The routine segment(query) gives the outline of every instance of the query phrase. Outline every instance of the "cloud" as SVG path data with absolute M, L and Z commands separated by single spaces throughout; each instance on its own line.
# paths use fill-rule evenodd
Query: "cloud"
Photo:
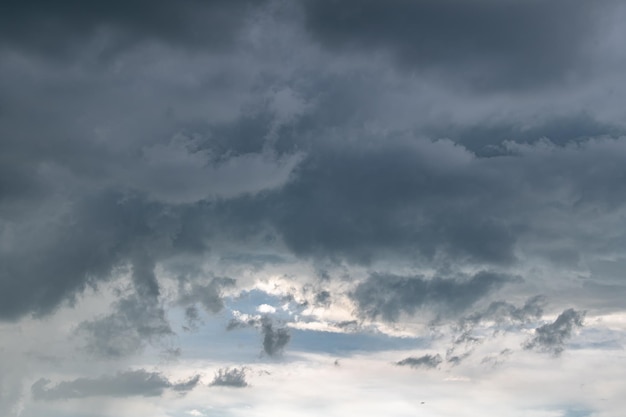
M 262 336 L 262 344 L 263 352 L 269 356 L 273 357 L 280 356 L 291 339 L 290 331 L 285 327 L 276 327 L 271 317 L 258 315 L 254 316 L 239 314 L 235 318 L 231 319 L 228 324 L 226 330 L 228 331 L 252 327 L 259 329 Z
M 546 303 L 546 297 L 539 295 L 531 297 L 520 307 L 514 305 L 505 301 L 499 301 L 493 302 L 483 311 L 478 311 L 463 319 L 463 324 L 472 323 L 476 324 L 485 320 L 493 320 L 499 323 L 514 323 L 525 324 L 532 320 L 537 320 L 541 318 L 543 314 L 543 310 Z
M 199 201 L 218 198 L 227 198 L 248 193 L 256 193 L 283 185 L 287 180 L 291 172 L 300 160 L 302 156 L 297 154 L 278 156 L 270 152 L 249 153 L 216 159 L 207 149 L 203 149 L 191 139 L 184 136 L 177 136 L 169 144 L 156 144 L 142 149 L 142 157 L 127 172 L 123 172 L 123 180 L 131 187 L 146 192 L 151 199 L 173 204 L 193 203 Z
M 32 385 L 31 391 L 35 400 L 40 401 L 52 401 L 84 398 L 98 396 L 123 398 L 136 396 L 151 397 L 161 396 L 167 390 L 185 393 L 193 389 L 199 383 L 199 374 L 186 381 L 178 383 L 173 383 L 158 372 L 149 372 L 143 369 L 121 372 L 111 376 L 104 376 L 97 378 L 80 378 L 69 381 L 63 381 L 50 387 L 51 380 L 40 379 Z
M 373 274 L 365 281 L 359 284 L 351 295 L 356 303 L 361 314 L 371 318 L 381 318 L 387 321 L 397 321 L 402 313 L 413 315 L 421 308 L 426 307 L 432 308 L 442 316 L 452 316 L 462 312 L 494 290 L 507 283 L 516 281 L 511 277 L 483 271 L 463 280 L 436 277 L 431 279 L 420 276 L 401 276 L 386 274 Z
M 428 368 L 435 368 L 442 362 L 442 358 L 439 354 L 433 355 L 428 354 L 418 357 L 408 357 L 400 361 L 396 362 L 396 365 L 401 366 L 408 366 L 412 368 L 421 368 L 419 367 Z
M 235 286 L 237 280 L 221 277 L 211 278 L 207 284 L 200 282 L 186 279 L 183 277 L 179 277 L 178 299 L 178 303 L 182 305 L 191 305 L 198 303 L 209 313 L 217 313 L 224 308 L 224 304 L 222 296 L 223 289 Z
M 529 340 L 524 343 L 524 349 L 531 350 L 533 349 L 542 352 L 550 353 L 555 356 L 560 355 L 564 350 L 565 344 L 572 335 L 573 331 L 583 326 L 583 320 L 585 315 L 585 311 L 577 311 L 571 308 L 562 312 L 553 323 L 549 323 L 535 329 L 534 335 Z
M 144 348 L 146 343 L 150 343 L 174 334 L 167 319 L 164 308 L 154 299 L 132 295 L 116 301 L 114 307 L 115 311 L 109 315 L 80 323 L 76 330 L 77 335 L 84 337 L 85 341 L 85 349 L 90 353 L 99 357 L 113 359 L 128 356 L 139 352 Z
M 548 84 L 553 85 L 563 81 L 575 71 L 584 71 L 586 56 L 591 46 L 588 42 L 602 27 L 602 12 L 607 13 L 615 3 L 607 0 L 593 5 L 583 0 L 568 1 L 558 0 L 547 3 L 539 0 L 524 1 L 510 0 L 502 1 L 484 0 L 469 2 L 458 0 L 422 0 L 416 1 L 394 0 L 383 4 L 375 0 L 356 1 L 308 0 L 304 2 L 307 29 L 324 47 L 341 52 L 355 49 L 369 54 L 374 50 L 390 53 L 401 66 L 441 75 L 452 82 L 462 81 L 464 86 L 475 89 L 506 89 L 535 88 Z
M 475 161 L 473 154 L 449 141 L 411 141 L 407 139 L 373 144 L 363 147 L 347 143 L 334 146 L 320 145 L 310 150 L 294 172 L 290 181 L 282 188 L 261 195 L 259 199 L 242 198 L 223 202 L 218 207 L 218 213 L 239 214 L 244 225 L 266 221 L 275 228 L 295 254 L 304 257 L 327 258 L 365 264 L 380 258 L 409 256 L 416 253 L 428 260 L 440 254 L 465 260 L 506 264 L 514 260 L 513 249 L 516 239 L 513 228 L 497 210 L 496 194 L 502 192 L 497 198 L 504 198 L 510 192 L 500 186 L 494 194 L 486 192 L 494 178 L 488 179 L 481 174 L 481 161 Z
M 153 2 L 144 0 L 114 1 L 92 7 L 70 0 L 60 1 L 52 5 L 45 1 L 30 0 L 22 2 L 13 2 L 7 9 L 0 20 L 1 33 L 4 44 L 30 48 L 48 55 L 66 56 L 72 48 L 98 35 L 106 34 L 107 47 L 104 51 L 110 53 L 121 48 L 127 48 L 143 41 L 157 40 L 184 46 L 223 48 L 234 40 L 251 12 L 267 2 L 263 1 L 237 0 L 232 1 L 216 0 L 201 1 L 184 0 L 174 6 L 166 1 Z
M 324 290 L 319 292 L 315 295 L 315 304 L 320 306 L 329 307 L 329 306 L 331 302 L 331 293 L 328 291 Z
M 213 380 L 209 385 L 212 386 L 219 386 L 240 388 L 249 386 L 246 380 L 246 368 L 222 368 L 217 371 Z
M 263 341 L 262 343 L 264 352 L 270 356 L 279 356 L 291 339 L 291 336 L 287 328 L 276 328 L 270 319 L 264 318 L 261 326 L 261 330 L 263 337 Z

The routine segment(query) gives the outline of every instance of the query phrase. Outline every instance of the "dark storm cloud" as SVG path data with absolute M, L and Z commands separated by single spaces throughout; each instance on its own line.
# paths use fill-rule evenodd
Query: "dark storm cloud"
M 384 143 L 365 135 L 359 143 L 312 144 L 305 158 L 294 171 L 289 182 L 279 189 L 256 195 L 218 202 L 210 207 L 211 217 L 206 213 L 196 212 L 197 219 L 205 219 L 198 230 L 212 223 L 225 233 L 240 238 L 254 236 L 272 238 L 265 226 L 270 226 L 295 254 L 301 257 L 365 264 L 382 259 L 448 260 L 457 264 L 510 265 L 516 261 L 515 253 L 522 237 L 533 255 L 553 260 L 557 254 L 568 254 L 569 259 L 576 259 L 581 252 L 607 251 L 611 254 L 616 246 L 597 234 L 583 238 L 585 233 L 578 225 L 592 206 L 608 213 L 626 201 L 626 188 L 620 179 L 625 173 L 623 161 L 625 152 L 623 141 L 609 138 L 588 139 L 577 144 L 558 146 L 546 140 L 531 144 L 505 143 L 506 154 L 487 158 L 478 158 L 466 149 L 449 141 L 423 141 L 419 139 L 386 137 Z M 572 228 L 563 226 L 563 215 L 575 220 Z M 572 238 L 569 242 L 555 237 L 564 233 Z M 598 166 L 598 159 L 607 162 Z M 588 219 L 595 223 L 599 218 Z
M 559 81 L 585 71 L 585 54 L 602 22 L 601 16 L 614 1 L 589 2 L 584 0 L 556 0 L 547 2 L 539 0 L 481 0 L 468 2 L 461 0 L 395 0 L 383 2 L 375 0 L 305 0 L 306 26 L 316 39 L 329 48 L 343 50 L 356 48 L 368 53 L 374 50 L 390 51 L 401 65 L 455 77 L 471 83 L 472 87 L 513 89 L 542 86 Z
M 524 344 L 524 349 L 530 350 L 533 349 L 543 352 L 550 353 L 556 356 L 560 355 L 564 350 L 565 344 L 572 335 L 573 331 L 583 326 L 583 320 L 586 312 L 574 310 L 570 308 L 562 312 L 553 323 L 546 324 L 540 327 L 536 328 L 533 337 Z
M 488 272 L 480 272 L 463 280 L 457 279 L 436 277 L 431 279 L 420 276 L 401 276 L 386 274 L 373 274 L 365 281 L 359 284 L 351 295 L 356 303 L 361 314 L 371 318 L 381 318 L 388 321 L 397 321 L 402 313 L 413 315 L 421 308 L 426 307 L 433 308 L 442 316 L 454 315 L 462 312 L 487 295 L 507 283 L 517 281 L 511 277 Z
M 51 68 L 26 60 L 32 74 L 7 64 L 11 77 L 2 77 L 12 100 L 2 99 L 11 115 L 0 122 L 0 213 L 8 226 L 0 230 L 4 240 L 0 250 L 0 319 L 16 319 L 32 313 L 45 315 L 89 286 L 111 279 L 117 267 L 130 265 L 137 271 L 132 277 L 139 297 L 161 297 L 153 269 L 174 255 L 201 255 L 211 248 L 218 257 L 226 245 L 283 248 L 302 258 L 364 264 L 391 259 L 478 265 L 480 269 L 514 264 L 521 237 L 537 247 L 538 256 L 579 260 L 581 251 L 599 251 L 616 246 L 620 239 L 584 239 L 577 235 L 581 218 L 574 218 L 566 230 L 554 219 L 592 207 L 602 213 L 625 202 L 623 151 L 618 141 L 582 140 L 576 145 L 551 147 L 537 144 L 505 149 L 493 158 L 481 158 L 454 142 L 417 139 L 405 132 L 374 133 L 362 127 L 361 112 L 371 117 L 368 84 L 375 90 L 385 88 L 374 79 L 349 72 L 319 80 L 313 71 L 289 74 L 291 85 L 304 85 L 305 101 L 320 97 L 321 105 L 294 123 L 276 129 L 275 143 L 266 139 L 277 122 L 271 111 L 245 108 L 238 117 L 212 124 L 207 134 L 197 134 L 189 121 L 190 137 L 200 139 L 168 143 L 173 127 L 162 121 L 160 103 L 170 100 L 170 88 L 144 81 L 142 66 L 122 81 L 90 77 L 89 69 Z M 191 162 L 200 165 L 223 164 L 233 157 L 267 150 L 270 156 L 302 152 L 300 164 L 273 187 L 244 187 L 242 192 L 224 197 L 212 185 L 220 183 L 219 189 L 247 183 L 252 178 L 216 179 L 202 169 L 185 171 Z M 71 22 L 85 21 L 85 27 L 118 26 L 120 34 L 132 25 L 141 2 L 118 4 L 96 5 L 94 13 L 80 2 L 43 3 L 28 16 L 25 9 L 36 2 L 13 2 L 7 9 L 17 21 L 34 22 L 48 15 L 67 20 L 67 32 L 73 33 Z M 244 16 L 248 2 L 182 2 L 171 20 L 175 26 L 179 15 L 192 9 L 233 11 L 233 16 Z M 209 313 L 220 310 L 219 292 L 206 281 L 191 285 L 189 303 L 202 305 Z M 164 92 L 154 95 L 155 108 L 145 103 L 128 112 L 115 111 L 136 95 L 137 90 L 126 88 L 136 82 L 145 90 Z M 425 7 L 449 11 L 453 2 L 398 3 L 389 7 L 391 14 Z M 167 15 L 167 6 L 157 1 L 145 23 L 137 26 L 148 37 L 158 38 L 152 17 Z M 275 87 L 273 77 L 263 75 L 250 93 L 261 96 Z M 253 259 L 225 254 L 224 261 L 266 264 L 283 258 Z M 324 1 L 306 4 L 312 24 L 329 3 Z M 99 126 L 121 125 L 116 133 L 103 139 L 92 133 Z M 368 1 L 357 7 L 349 2 L 357 13 L 379 7 Z M 1 26 L 10 42 L 19 38 L 9 26 Z M 577 1 L 565 14 L 578 16 L 582 7 Z M 476 9 L 501 8 L 492 2 L 480 2 Z M 475 137 L 494 136 L 488 130 L 466 133 Z M 533 10 L 538 6 L 534 1 L 512 7 Z M 180 40 L 193 30 L 193 23 L 180 32 Z M 101 100 L 110 89 L 123 92 Z M 335 4 L 338 13 L 347 10 L 343 2 Z M 554 238 L 565 233 L 573 238 L 567 241 Z M 64 176 L 48 175 L 51 166 Z M 125 118 L 140 120 L 129 128 Z M 79 130 L 73 121 L 79 120 L 85 125 Z M 264 171 L 250 177 L 264 178 Z M 243 158 L 240 167 L 251 160 Z
M 98 281 L 108 279 L 115 267 L 130 263 L 134 269 L 133 280 L 140 295 L 153 297 L 159 294 L 152 269 L 155 262 L 141 252 L 148 246 L 154 252 L 171 252 L 175 244 L 170 234 L 177 229 L 177 220 L 160 205 L 147 202 L 137 197 L 109 191 L 85 195 L 70 205 L 71 210 L 57 215 L 33 211 L 30 221 L 37 229 L 18 218 L 12 225 L 19 234 L 13 236 L 11 246 L 0 252 L 0 318 L 13 319 L 32 312 L 38 315 L 48 314 L 64 300 L 72 297 L 88 285 L 96 285 Z M 55 207 L 52 199 L 48 210 L 53 211 Z
M 213 380 L 209 385 L 212 386 L 218 386 L 240 388 L 249 386 L 246 380 L 246 368 L 222 368 L 217 371 Z
M 428 368 L 436 368 L 442 361 L 441 355 L 438 354 L 434 355 L 430 355 L 429 354 L 419 357 L 408 357 L 400 361 L 396 362 L 396 365 L 401 366 L 408 366 L 412 368 L 421 368 L 419 367 Z
M 72 47 L 99 34 L 108 35 L 109 48 L 116 49 L 144 40 L 154 40 L 170 42 L 185 46 L 202 46 L 223 47 L 231 42 L 252 11 L 266 3 L 265 0 L 185 0 L 176 2 L 139 0 L 99 2 L 93 3 L 71 0 L 56 1 L 52 2 L 36 0 L 18 1 L 11 0 L 3 4 L 3 12 L 0 16 L 0 45 L 4 44 L 24 46 L 49 54 L 65 53 Z
M 266 200 L 257 200 L 257 210 L 249 206 L 253 201 L 240 200 L 219 208 L 233 215 L 239 211 L 249 217 L 251 222 L 269 220 L 281 234 L 293 252 L 301 256 L 346 259 L 352 262 L 367 263 L 375 258 L 419 255 L 429 258 L 442 253 L 460 259 L 498 263 L 510 263 L 514 258 L 513 249 L 516 238 L 513 227 L 492 211 L 509 191 L 497 184 L 486 184 L 496 179 L 487 179 L 462 162 L 456 167 L 457 159 L 471 158 L 463 149 L 442 143 L 424 145 L 392 141 L 387 145 L 353 145 L 323 146 L 311 150 L 308 157 L 298 166 L 291 181 L 278 191 L 261 196 Z M 431 151 L 438 154 L 439 164 L 430 159 L 428 155 Z
M 51 381 L 46 379 L 40 379 L 32 385 L 31 391 L 35 400 L 42 401 L 52 401 L 82 398 L 98 396 L 113 397 L 128 397 L 137 396 L 150 397 L 161 396 L 167 390 L 185 393 L 193 389 L 199 382 L 199 374 L 186 381 L 177 383 L 173 383 L 161 374 L 156 372 L 149 372 L 143 369 L 121 372 L 111 376 L 104 376 L 97 378 L 80 378 L 70 381 L 63 381 L 49 388 Z

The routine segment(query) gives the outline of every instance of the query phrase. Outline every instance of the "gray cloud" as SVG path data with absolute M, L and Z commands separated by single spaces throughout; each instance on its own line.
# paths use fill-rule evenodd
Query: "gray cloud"
M 513 353 L 513 351 L 507 348 L 497 353 L 499 354 L 486 356 L 481 360 L 481 364 L 489 365 L 494 368 L 499 366 L 503 364 L 507 357 L 511 356 Z
M 500 263 L 508 263 L 514 260 L 515 229 L 497 211 L 496 194 L 486 191 L 492 184 L 481 184 L 486 179 L 480 175 L 480 168 L 472 170 L 471 155 L 450 143 L 414 144 L 407 140 L 366 147 L 343 145 L 313 149 L 296 169 L 292 180 L 275 193 L 266 193 L 258 200 L 238 199 L 217 207 L 218 211 L 240 216 L 244 223 L 238 225 L 269 221 L 282 236 L 292 251 L 301 256 L 348 260 L 352 262 L 367 263 L 374 259 L 393 256 L 406 257 L 416 253 L 429 259 L 440 253 L 466 260 Z M 441 164 L 435 164 L 426 156 L 430 151 L 437 152 Z M 499 199 L 510 192 L 498 187 Z
M 477 323 L 486 320 L 493 320 L 502 324 L 511 323 L 518 323 L 522 324 L 527 323 L 532 320 L 537 320 L 541 318 L 546 302 L 546 297 L 539 295 L 529 298 L 522 306 L 518 307 L 505 301 L 499 301 L 493 302 L 483 311 L 475 312 L 462 321 L 466 323 Z
M 251 318 L 244 320 L 238 318 L 234 318 L 230 320 L 226 328 L 227 331 L 252 327 L 260 327 L 262 321 L 260 318 L 252 317 Z
M 71 48 L 90 40 L 97 35 L 106 35 L 107 45 L 103 52 L 110 53 L 146 40 L 156 40 L 174 43 L 178 45 L 224 47 L 230 44 L 237 35 L 239 30 L 252 11 L 267 2 L 263 1 L 237 0 L 232 1 L 216 0 L 201 1 L 195 0 L 184 0 L 174 5 L 166 1 L 147 1 L 143 0 L 115 1 L 89 6 L 79 1 L 67 0 L 52 3 L 36 0 L 9 2 L 0 20 L 0 32 L 3 44 L 28 47 L 47 54 L 59 54 L 65 57 L 71 52 Z
M 244 319 L 234 318 L 229 321 L 226 330 L 228 331 L 252 327 L 259 329 L 262 336 L 262 342 L 263 352 L 271 357 L 280 356 L 286 346 L 291 341 L 291 336 L 287 327 L 277 327 L 271 317 L 267 316 L 257 316 Z
M 262 343 L 264 352 L 270 356 L 279 356 L 291 339 L 291 336 L 287 328 L 276 328 L 270 319 L 265 318 L 262 323 L 261 330 L 263 337 L 263 341 Z
M 85 349 L 90 353 L 97 356 L 111 359 L 118 358 L 134 354 L 142 350 L 146 343 L 154 342 L 166 336 L 170 336 L 174 334 L 166 317 L 164 308 L 156 300 L 133 295 L 116 301 L 113 313 L 109 315 L 89 321 L 82 322 L 76 330 L 76 334 L 85 338 Z
M 499 288 L 506 283 L 516 281 L 511 277 L 483 271 L 463 280 L 437 277 L 430 279 L 419 276 L 408 277 L 385 274 L 373 274 L 365 281 L 359 284 L 352 294 L 361 314 L 373 318 L 379 317 L 388 321 L 396 321 L 402 313 L 413 315 L 421 308 L 428 307 L 435 309 L 438 313 L 444 316 L 454 315 L 464 311 L 492 291 Z
M 331 301 L 331 295 L 329 291 L 324 290 L 322 291 L 321 291 L 315 295 L 315 301 L 316 305 L 319 305 L 327 307 L 330 305 Z
M 59 202 L 52 199 L 48 207 L 49 213 L 25 212 L 25 218 L 16 219 L 12 229 L 20 234 L 11 238 L 13 247 L 3 250 L 0 254 L 3 263 L 0 296 L 0 317 L 10 320 L 32 312 L 38 315 L 50 313 L 63 301 L 69 299 L 88 285 L 96 286 L 99 281 L 109 279 L 115 268 L 131 264 L 133 268 L 133 281 L 140 295 L 148 297 L 158 296 L 158 286 L 153 275 L 154 259 L 141 253 L 149 250 L 160 257 L 169 252 L 176 252 L 176 238 L 169 234 L 176 231 L 178 220 L 160 205 L 149 203 L 139 197 L 111 191 L 105 191 L 100 193 L 88 193 L 71 204 L 71 211 L 59 214 L 53 212 Z M 28 226 L 29 222 L 39 226 L 37 232 Z M 32 256 L 38 252 L 42 256 Z
M 209 385 L 212 386 L 219 386 L 239 388 L 246 387 L 249 385 L 246 381 L 246 369 L 242 367 L 243 368 L 222 368 L 217 371 L 213 380 Z
M 51 381 L 46 379 L 41 379 L 32 384 L 31 391 L 34 399 L 40 401 L 54 401 L 98 396 L 113 397 L 124 397 L 141 396 L 148 397 L 161 396 L 167 389 L 182 393 L 185 393 L 193 389 L 199 382 L 199 374 L 186 381 L 178 383 L 173 383 L 165 377 L 159 373 L 139 369 L 131 371 L 121 372 L 111 376 L 104 376 L 97 378 L 80 378 L 69 381 L 63 381 L 49 388 Z
M 183 305 L 192 305 L 198 302 L 209 313 L 216 313 L 222 310 L 224 306 L 222 295 L 222 289 L 235 286 L 236 281 L 231 278 L 213 278 L 206 284 L 179 278 L 179 303 Z
M 316 39 L 329 48 L 338 50 L 357 49 L 370 53 L 374 49 L 391 52 L 399 63 L 411 68 L 440 73 L 452 80 L 461 80 L 472 88 L 485 89 L 513 89 L 535 87 L 562 82 L 567 78 L 585 71 L 586 52 L 592 46 L 589 42 L 602 26 L 602 12 L 606 13 L 615 2 L 607 1 L 591 4 L 583 0 L 529 1 L 508 0 L 504 1 L 483 0 L 470 2 L 459 0 L 421 0 L 417 1 L 395 0 L 383 3 L 373 0 L 359 1 L 311 0 L 305 2 L 307 27 Z
M 524 349 L 530 350 L 532 349 L 552 354 L 556 356 L 560 355 L 564 350 L 565 344 L 572 335 L 574 330 L 583 326 L 583 320 L 586 312 L 574 310 L 570 308 L 562 312 L 553 323 L 549 323 L 535 329 L 534 335 L 524 344 Z
M 452 366 L 456 366 L 458 365 L 466 359 L 472 354 L 472 351 L 467 351 L 469 352 L 465 352 L 462 354 L 456 355 L 451 352 L 448 354 L 446 354 L 446 361 L 452 365 Z
M 408 357 L 400 361 L 396 362 L 396 365 L 401 366 L 408 366 L 412 368 L 421 368 L 419 367 L 428 368 L 436 368 L 442 362 L 442 358 L 439 354 L 433 355 L 428 354 L 418 357 Z

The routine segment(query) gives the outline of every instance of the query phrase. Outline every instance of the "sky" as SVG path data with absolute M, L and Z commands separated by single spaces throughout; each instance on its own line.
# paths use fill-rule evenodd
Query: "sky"
M 112 0 L 108 2 L 9 0 L 0 5 L 0 415 L 11 417 L 231 417 L 280 416 L 501 417 L 620 417 L 626 407 L 626 103 L 626 4 L 618 0 Z

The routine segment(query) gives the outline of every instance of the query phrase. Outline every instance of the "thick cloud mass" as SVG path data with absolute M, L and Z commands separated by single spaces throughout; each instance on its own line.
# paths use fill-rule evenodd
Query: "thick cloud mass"
M 478 88 L 516 89 L 541 86 L 551 82 L 559 82 L 570 76 L 573 68 L 580 69 L 585 59 L 585 49 L 591 46 L 590 41 L 601 22 L 598 13 L 609 1 L 602 1 L 593 5 L 583 0 L 530 1 L 510 0 L 481 0 L 470 2 L 459 0 L 396 0 L 382 3 L 376 0 L 354 1 L 330 0 L 311 0 L 305 2 L 308 28 L 317 39 L 330 48 L 358 48 L 369 53 L 376 48 L 383 51 L 390 50 L 397 60 L 410 67 L 452 74 Z
M 117 1 L 89 4 L 79 1 L 70 0 L 50 2 L 33 0 L 25 1 L 11 1 L 5 3 L 0 21 L 0 32 L 4 43 L 35 48 L 48 54 L 58 53 L 69 54 L 68 48 L 102 32 L 110 37 L 108 47 L 115 49 L 148 39 L 158 40 L 183 44 L 221 46 L 230 43 L 251 9 L 263 4 L 265 1 L 237 0 L 232 1 L 216 0 L 183 0 L 175 5 L 165 1 L 147 1 L 141 0 Z
M 624 322 L 626 215 L 626 53 L 624 48 L 626 7 L 616 0 L 183 0 L 176 2 L 137 0 L 107 2 L 11 0 L 0 6 L 0 412 L 11 417 L 76 416 L 110 417 L 107 396 L 122 404 L 116 415 L 300 415 L 291 409 L 313 380 L 329 384 L 319 401 L 327 415 L 343 415 L 349 398 L 359 398 L 351 412 L 364 416 L 384 412 L 370 404 L 391 402 L 404 415 L 420 414 L 409 392 L 429 385 L 428 395 L 449 394 L 447 414 L 557 415 L 580 409 L 599 416 L 617 416 L 626 406 L 616 393 L 619 352 L 626 344 Z M 580 395 L 550 387 L 590 386 L 589 380 L 605 381 Z M 429 369 L 416 379 L 396 365 Z M 210 375 L 203 386 L 199 376 L 176 383 L 180 375 Z M 524 382 L 546 378 L 549 390 Z M 247 390 L 212 389 L 206 385 L 241 387 L 253 385 Z M 505 386 L 515 397 L 501 395 Z

